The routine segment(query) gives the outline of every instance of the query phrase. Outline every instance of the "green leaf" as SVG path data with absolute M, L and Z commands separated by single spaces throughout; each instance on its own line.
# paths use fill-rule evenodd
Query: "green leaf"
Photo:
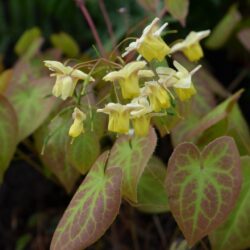
M 15 66 L 11 83 L 6 93 L 7 98 L 8 97 L 15 109 L 18 117 L 18 121 L 19 131 L 18 140 L 19 142 L 34 132 L 45 120 L 49 115 L 51 111 L 55 104 L 56 99 L 53 97 L 48 97 L 51 93 L 53 83 L 53 79 L 49 77 L 45 77 L 36 79 L 35 70 L 32 77 L 32 73 L 29 68 L 29 64 L 24 61 L 19 61 L 19 63 Z
M 148 161 L 153 153 L 156 146 L 156 142 L 157 138 L 155 133 L 153 129 L 151 129 L 149 135 L 146 137 L 129 136 L 125 135 L 118 138 L 111 151 L 108 166 L 117 166 L 121 168 L 123 172 L 122 193 L 124 198 L 135 203 L 137 202 L 137 188 L 139 180 L 143 173 Z
M 1 72 L 0 77 L 0 94 L 5 92 L 6 88 L 7 89 L 12 77 L 12 69 L 7 69 L 9 70 L 5 70 L 4 72 Z
M 0 142 L 1 140 L 0 147 L 0 183 L 2 182 L 4 174 L 14 154 L 16 148 L 17 142 L 18 127 L 17 126 L 17 119 L 15 111 L 12 106 L 6 98 L 0 95 Z
M 198 241 L 222 224 L 226 219 L 236 203 L 240 190 L 242 179 L 240 165 L 240 157 L 237 148 L 233 139 L 225 136 L 217 139 L 206 146 L 202 152 L 192 143 L 183 143 L 176 147 L 169 161 L 167 172 L 166 185 L 169 201 L 170 209 L 173 215 L 190 246 L 192 246 Z
M 210 36 L 209 37 L 206 41 L 206 46 L 211 49 L 218 49 L 220 48 L 227 42 L 235 28 L 240 21 L 241 19 L 241 15 L 237 8 L 237 4 L 236 6 L 235 4 L 231 6 L 229 10 L 223 18 L 217 25 L 213 30 Z
M 51 35 L 51 42 L 55 48 L 57 48 L 61 50 L 66 56 L 70 57 L 74 57 L 78 56 L 80 50 L 75 40 L 69 34 L 62 32 L 60 33 Z
M 201 136 L 205 131 L 217 123 L 221 121 L 227 117 L 229 115 L 242 93 L 242 89 L 236 93 L 220 104 L 216 107 L 210 112 L 201 119 L 198 123 L 194 124 L 192 129 L 186 133 L 183 139 L 184 140 L 186 140 L 191 141 L 189 140 L 195 141 L 195 139 L 199 139 L 197 137 Z
M 240 154 L 243 155 L 250 154 L 250 135 L 248 125 L 240 109 L 238 104 L 236 104 L 233 108 L 229 115 L 227 119 L 228 123 L 228 127 L 226 133 L 226 135 L 232 136 L 234 138 L 239 150 Z
M 241 157 L 241 165 L 243 180 L 243 182 L 239 198 L 237 202 L 235 207 L 230 215 L 227 219 L 225 223 L 209 235 L 209 238 L 212 245 L 212 250 L 232 250 L 245 249 L 250 247 L 250 237 L 249 239 L 250 224 L 249 216 L 250 206 L 250 156 Z
M 105 172 L 106 160 L 107 162 L 109 152 L 105 151 L 97 160 L 75 194 L 58 225 L 52 240 L 51 246 L 50 250 L 79 250 L 84 249 L 99 239 L 113 222 L 118 213 L 121 202 L 121 188 L 122 172 L 120 168 L 114 167 L 109 167 Z
M 81 174 L 86 174 L 92 165 L 94 163 L 100 152 L 100 148 L 99 139 L 95 132 L 86 132 L 75 139 L 73 143 L 69 146 L 69 149 L 67 153 L 69 158 L 69 163 L 78 170 Z
M 189 4 L 189 0 L 165 0 L 165 3 L 167 11 L 169 11 L 171 15 L 175 18 L 180 21 L 180 23 L 184 26 L 186 21 L 187 13 L 188 15 Z
M 68 112 L 63 115 L 52 120 L 52 122 L 47 121 L 35 134 L 35 140 L 36 146 L 39 152 L 42 152 L 44 142 L 47 137 L 48 140 L 44 150 L 43 154 L 40 154 L 40 157 L 45 166 L 57 177 L 59 181 L 68 193 L 71 192 L 75 184 L 79 177 L 79 173 L 69 164 L 68 157 L 68 146 L 70 143 L 70 139 L 68 133 L 72 121 L 71 118 L 71 112 Z
M 23 250 L 27 248 L 27 246 L 32 239 L 32 238 L 31 234 L 27 234 L 29 233 L 25 234 L 19 237 L 16 243 L 15 250 Z
M 16 53 L 20 56 L 25 54 L 29 49 L 31 44 L 36 40 L 41 37 L 41 32 L 39 28 L 35 27 L 31 29 L 25 31 L 21 37 L 19 39 L 16 44 L 14 49 Z
M 198 85 L 195 85 L 197 92 L 197 93 L 189 102 L 183 103 L 179 102 L 178 105 L 180 112 L 179 110 L 179 114 L 182 118 L 183 117 L 181 122 L 180 122 L 173 128 L 171 132 L 171 136 L 172 142 L 174 146 L 178 145 L 181 142 L 186 140 L 186 137 L 190 131 L 192 131 L 194 127 L 198 125 L 203 117 L 213 109 L 215 105 L 215 102 L 214 97 L 210 90 L 208 89 L 203 85 L 196 84 Z
M 147 166 L 144 171 L 138 184 L 138 203 L 134 204 L 135 207 L 144 212 L 151 213 L 160 213 L 169 211 L 167 195 L 164 183 L 166 176 L 166 168 L 162 162 L 157 157 L 152 157 L 149 161 Z

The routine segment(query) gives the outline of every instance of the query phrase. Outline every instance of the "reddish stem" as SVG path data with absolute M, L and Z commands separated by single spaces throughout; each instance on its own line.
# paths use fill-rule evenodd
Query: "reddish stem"
M 106 58 L 106 54 L 105 50 L 98 33 L 94 23 L 85 5 L 83 0 L 75 0 L 76 3 L 80 9 L 88 24 L 90 28 L 95 40 L 99 50 L 102 56 Z
M 111 38 L 112 44 L 114 47 L 116 44 L 116 43 L 113 30 L 112 28 L 112 24 L 109 17 L 105 4 L 103 0 L 99 0 L 99 5 L 104 18 L 104 20 L 106 24 L 110 38 Z

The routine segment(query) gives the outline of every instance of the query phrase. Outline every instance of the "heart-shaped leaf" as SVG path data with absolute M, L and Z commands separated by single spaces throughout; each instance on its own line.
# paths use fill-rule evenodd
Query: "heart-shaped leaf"
M 135 207 L 144 212 L 151 213 L 160 213 L 169 211 L 169 207 L 168 202 L 167 195 L 164 183 L 166 176 L 166 168 L 162 162 L 157 157 L 152 157 L 149 161 L 146 168 L 142 175 L 138 185 L 138 203 L 134 204 Z
M 122 172 L 120 168 L 114 167 L 110 167 L 105 171 L 106 162 L 108 158 L 108 152 L 104 152 L 97 160 L 89 173 L 78 189 L 65 212 L 54 234 L 51 245 L 51 250 L 80 250 L 84 249 L 93 243 L 103 235 L 108 228 L 113 222 L 118 213 L 121 202 L 121 188 Z
M 2 182 L 3 176 L 14 154 L 17 143 L 17 133 L 18 135 L 17 119 L 15 111 L 12 106 L 6 98 L 2 96 L 0 96 L 0 148 L 0 183 Z
M 213 232 L 210 234 L 209 238 L 211 242 L 213 250 L 234 250 L 245 249 L 250 247 L 250 237 L 249 239 L 250 225 L 249 215 L 250 207 L 250 156 L 246 156 L 241 158 L 241 166 L 243 177 L 243 181 L 241 190 L 240 195 L 235 207 L 225 223 Z
M 118 166 L 122 169 L 123 175 L 122 190 L 122 194 L 124 198 L 136 203 L 137 201 L 137 186 L 141 176 L 146 166 L 148 161 L 153 153 L 156 145 L 156 141 L 157 137 L 153 129 L 151 129 L 147 137 L 141 137 L 133 136 L 133 137 L 125 135 L 120 137 L 116 142 L 111 151 L 108 166 Z
M 240 191 L 241 181 L 240 157 L 234 141 L 231 137 L 224 136 L 217 139 L 206 146 L 202 152 L 192 143 L 183 143 L 177 146 L 170 158 L 167 172 L 166 185 L 169 201 L 170 209 L 172 213 L 190 246 L 194 245 L 196 242 L 223 223 L 234 206 L 238 197 Z
M 32 71 L 33 68 L 30 63 L 26 60 L 20 60 L 15 66 L 13 72 L 12 80 L 8 89 L 6 95 L 13 105 L 18 117 L 18 123 L 19 131 L 18 140 L 19 142 L 28 136 L 36 130 L 45 120 L 49 115 L 51 111 L 54 106 L 56 98 L 52 97 L 48 97 L 51 93 L 53 83 L 53 79 L 49 77 L 40 77 L 41 73 L 39 68 L 37 68 Z

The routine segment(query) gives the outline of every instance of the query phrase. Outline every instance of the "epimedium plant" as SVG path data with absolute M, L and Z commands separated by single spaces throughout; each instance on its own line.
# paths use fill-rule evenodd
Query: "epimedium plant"
M 171 212 L 190 246 L 194 245 L 209 234 L 214 249 L 226 249 L 227 241 L 222 245 L 217 233 L 224 224 L 230 218 L 232 210 L 236 209 L 242 182 L 241 159 L 236 143 L 241 132 L 230 129 L 230 119 L 234 120 L 242 116 L 236 103 L 241 91 L 230 97 L 214 109 L 212 102 L 198 95 L 192 77 L 202 67 L 197 65 L 190 70 L 186 69 L 175 57 L 176 51 L 181 51 L 189 61 L 196 62 L 203 57 L 203 51 L 200 45 L 200 40 L 208 36 L 211 31 L 191 32 L 183 41 L 176 41 L 171 47 L 160 37 L 167 24 L 159 26 L 160 18 L 155 18 L 143 31 L 141 37 L 130 43 L 123 54 L 114 56 L 115 51 L 108 57 L 80 63 L 71 66 L 55 61 L 45 61 L 45 65 L 52 71 L 52 76 L 57 78 L 51 93 L 64 100 L 70 99 L 69 105 L 64 106 L 56 117 L 60 118 L 73 109 L 73 122 L 68 128 L 68 133 L 71 138 L 71 144 L 81 150 L 81 144 L 75 144 L 83 136 L 89 133 L 97 133 L 94 128 L 106 124 L 93 120 L 100 113 L 108 114 L 108 128 L 102 127 L 102 133 L 112 138 L 113 146 L 99 156 L 92 167 L 88 166 L 82 171 L 86 176 L 76 192 L 57 227 L 52 240 L 51 249 L 84 249 L 100 238 L 113 222 L 119 212 L 122 199 L 145 212 Z M 162 132 L 172 130 L 173 143 L 177 145 L 169 161 L 167 170 L 154 160 L 150 160 L 157 144 L 157 137 L 153 125 Z M 73 155 L 76 164 L 86 148 L 82 147 L 82 151 Z M 191 120 L 192 125 L 182 129 L 186 122 L 195 116 L 196 120 Z M 62 122 L 58 121 L 58 125 L 51 136 L 61 130 Z M 239 141 L 238 145 L 248 152 L 249 141 L 243 146 Z M 136 52 L 140 54 L 135 62 L 133 59 Z M 83 73 L 80 68 L 87 68 L 88 73 Z M 210 111 L 204 117 L 204 109 Z M 67 136 L 62 134 L 62 140 Z M 83 82 L 77 85 L 78 80 Z M 95 151 L 92 145 L 91 150 Z
M 161 35 L 168 23 L 159 26 L 160 18 L 155 18 L 143 31 L 141 37 L 135 39 L 125 48 L 125 52 L 120 55 L 117 46 L 109 56 L 72 64 L 71 59 L 63 63 L 51 59 L 57 55 L 53 51 L 36 58 L 32 63 L 40 63 L 44 60 L 45 65 L 51 72 L 51 78 L 44 76 L 44 71 L 36 71 L 30 62 L 30 56 L 40 44 L 39 38 L 32 48 L 13 69 L 11 83 L 3 89 L 0 101 L 1 123 L 1 150 L 0 155 L 2 177 L 15 151 L 16 145 L 21 141 L 29 148 L 30 141 L 26 138 L 33 133 L 34 143 L 43 166 L 39 171 L 61 184 L 68 192 L 72 191 L 80 175 L 86 175 L 77 190 L 56 229 L 51 244 L 51 250 L 68 249 L 77 250 L 84 249 L 99 239 L 116 219 L 123 199 L 142 211 L 151 213 L 168 212 L 172 213 L 189 246 L 193 246 L 208 234 L 213 249 L 239 249 L 250 246 L 250 242 L 242 236 L 247 234 L 250 225 L 248 220 L 242 221 L 241 216 L 247 216 L 249 188 L 248 169 L 250 144 L 248 128 L 237 104 L 242 90 L 229 97 L 227 92 L 216 84 L 211 76 L 196 62 L 204 56 L 200 40 L 208 36 L 211 31 L 190 32 L 186 38 L 171 45 L 166 44 Z M 157 143 L 156 129 L 163 136 L 170 133 L 174 150 L 168 162 L 167 169 L 154 154 Z M 215 94 L 227 99 L 216 106 Z M 129 39 L 125 39 L 118 47 L 122 45 Z M 239 234 L 236 243 L 234 237 Z M 26 71 L 25 75 L 19 73 Z

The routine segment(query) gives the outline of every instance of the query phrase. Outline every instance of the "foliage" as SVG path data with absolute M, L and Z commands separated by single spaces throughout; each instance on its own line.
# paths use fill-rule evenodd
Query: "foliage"
M 185 29 L 175 38 L 174 29 L 186 25 L 187 29 L 196 17 L 188 14 L 199 7 L 187 0 L 173 0 L 157 1 L 138 0 L 136 7 L 130 10 L 133 1 L 126 1 L 120 10 L 121 18 L 117 17 L 118 2 L 111 1 L 102 5 L 104 1 L 77 1 L 79 9 L 73 1 L 65 1 L 60 4 L 55 0 L 43 3 L 37 0 L 42 12 L 52 16 L 53 23 L 57 22 L 60 15 L 72 21 L 61 26 L 62 30 L 54 32 L 55 27 L 37 25 L 34 19 L 13 48 L 18 58 L 12 68 L 0 70 L 0 181 L 4 182 L 4 176 L 14 156 L 23 159 L 49 179 L 62 187 L 72 198 L 55 230 L 51 244 L 51 250 L 64 249 L 80 250 L 89 247 L 105 233 L 119 214 L 121 205 L 126 202 L 142 212 L 151 214 L 171 212 L 186 241 L 171 241 L 171 249 L 193 247 L 208 235 L 212 250 L 239 249 L 250 247 L 248 232 L 250 227 L 248 214 L 250 138 L 249 128 L 238 102 L 244 94 L 244 90 L 231 91 L 234 87 L 226 89 L 207 67 L 206 56 L 208 50 L 229 49 L 232 44 L 245 54 L 249 53 L 249 24 L 241 8 L 242 4 L 226 5 L 221 1 L 209 0 L 210 8 L 225 8 L 225 16 L 205 23 L 203 29 L 214 27 L 204 44 L 205 50 L 201 47 L 202 39 L 209 35 L 210 30 L 189 33 L 184 39 Z M 23 8 L 17 0 L 12 0 L 3 8 L 12 8 L 12 28 L 16 28 L 22 17 L 15 15 L 18 8 Z M 90 28 L 98 46 L 91 46 L 93 39 L 87 27 L 81 24 L 86 14 L 81 16 L 84 7 L 95 25 Z M 166 163 L 159 159 L 160 141 L 171 138 L 171 145 L 163 150 Z M 32 16 L 35 2 L 24 1 L 27 8 L 22 12 Z M 30 241 L 30 234 L 23 236 L 17 245 L 20 249 Z M 0 41 L 0 48 L 6 48 L 7 40 L 12 38 Z M 244 64 L 242 73 L 246 78 L 248 64 Z M 142 18 L 144 11 L 150 16 L 137 25 Z M 79 29 L 86 35 L 83 46 Z M 167 26 L 163 21 L 168 21 L 170 27 L 164 34 L 163 29 Z M 105 20 L 97 13 L 97 2 Z M 81 56 L 82 47 L 89 49 Z M 52 72 L 51 78 L 43 63 Z M 125 34 L 134 41 L 129 44 Z M 201 68 L 197 62 L 204 57 Z M 21 35 L 18 28 L 14 37 Z M 143 31 L 146 21 L 150 23 Z M 152 18 L 161 15 L 162 19 Z M 105 5 L 109 12 L 105 14 Z M 1 14 L 0 20 L 5 21 Z

